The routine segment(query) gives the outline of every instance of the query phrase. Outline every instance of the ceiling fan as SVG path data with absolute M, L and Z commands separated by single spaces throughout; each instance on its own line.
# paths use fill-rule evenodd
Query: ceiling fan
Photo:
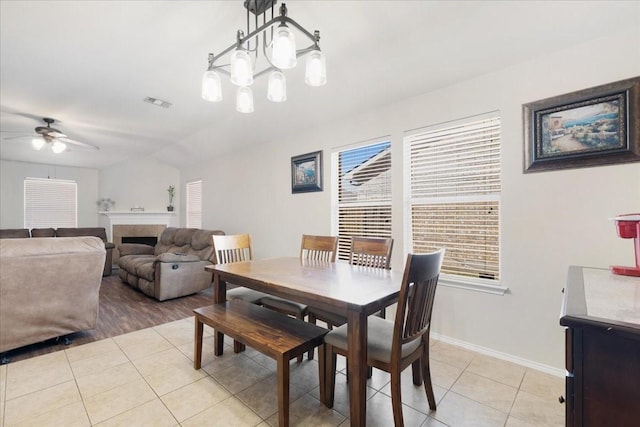
M 2 138 L 5 140 L 15 139 L 19 138 L 32 137 L 31 143 L 33 148 L 38 151 L 48 145 L 53 153 L 58 154 L 69 150 L 68 144 L 74 146 L 84 149 L 95 150 L 99 150 L 99 147 L 85 142 L 82 142 L 71 139 L 65 134 L 51 126 L 55 121 L 54 119 L 46 117 L 42 119 L 46 124 L 46 126 L 38 126 L 34 129 L 37 135 L 25 135 Z

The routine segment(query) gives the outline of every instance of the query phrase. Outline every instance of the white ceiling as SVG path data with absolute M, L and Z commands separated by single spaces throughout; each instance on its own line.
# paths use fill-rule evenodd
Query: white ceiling
M 282 105 L 267 102 L 265 78 L 254 83 L 255 113 L 246 116 L 235 111 L 232 85 L 223 77 L 224 102 L 212 104 L 200 99 L 201 76 L 206 67 L 208 52 L 219 52 L 234 42 L 236 30 L 245 28 L 245 11 L 242 0 L 209 1 L 4 1 L 0 2 L 0 124 L 3 137 L 32 133 L 40 117 L 53 117 L 58 123 L 54 126 L 74 139 L 100 146 L 97 152 L 74 149 L 59 155 L 31 149 L 28 138 L 0 141 L 0 159 L 102 168 L 134 156 L 151 156 L 179 168 L 209 158 L 224 150 L 272 140 L 307 127 L 391 103 L 541 55 L 640 24 L 640 1 L 539 1 L 286 1 L 290 17 L 309 30 L 321 30 L 321 46 L 327 58 L 328 84 L 316 89 L 303 84 L 303 65 L 287 73 L 288 101 Z M 147 95 L 172 102 L 168 110 L 142 102 Z M 196 149 L 184 141 L 197 143 Z

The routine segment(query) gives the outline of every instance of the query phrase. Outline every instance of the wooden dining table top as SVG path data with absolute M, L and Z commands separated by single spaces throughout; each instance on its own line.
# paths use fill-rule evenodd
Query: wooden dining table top
M 233 284 L 235 279 L 244 286 L 250 285 L 251 288 L 295 301 L 341 313 L 349 309 L 372 313 L 391 304 L 397 299 L 402 279 L 402 273 L 378 268 L 355 266 L 346 263 L 302 260 L 296 257 L 283 257 L 207 266 L 205 270 L 218 273 L 223 280 Z

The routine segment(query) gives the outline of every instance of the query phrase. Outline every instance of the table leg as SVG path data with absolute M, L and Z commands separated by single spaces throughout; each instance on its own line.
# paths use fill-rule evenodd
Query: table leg
M 367 316 L 361 312 L 356 310 L 348 310 L 348 347 L 349 351 L 347 371 L 349 376 L 350 421 L 352 426 L 366 426 L 366 385 L 367 363 Z
M 213 275 L 214 297 L 214 304 L 226 302 L 226 282 L 220 279 L 218 273 L 214 272 Z M 214 330 L 214 354 L 217 356 L 221 356 L 223 353 L 224 341 L 224 335 L 219 332 Z

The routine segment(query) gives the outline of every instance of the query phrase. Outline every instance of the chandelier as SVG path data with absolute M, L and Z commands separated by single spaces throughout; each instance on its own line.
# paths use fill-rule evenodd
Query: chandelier
M 293 69 L 296 65 L 299 57 L 306 56 L 305 81 L 309 86 L 323 86 L 326 82 L 326 68 L 324 56 L 319 46 L 320 35 L 318 30 L 312 34 L 287 16 L 286 4 L 281 3 L 279 16 L 274 16 L 274 6 L 277 0 L 245 0 L 244 6 L 247 10 L 247 31 L 237 30 L 236 42 L 217 55 L 208 53 L 208 67 L 202 78 L 202 98 L 215 103 L 222 100 L 221 79 L 220 74 L 228 75 L 232 84 L 238 86 L 236 97 L 236 110 L 243 113 L 250 113 L 254 111 L 252 84 L 254 80 L 264 75 L 268 75 L 267 99 L 273 102 L 284 102 L 286 98 L 286 78 L 283 70 Z M 296 51 L 296 41 L 292 28 L 311 41 L 311 46 Z M 256 64 L 260 56 L 262 50 L 263 64 L 264 68 L 256 72 Z M 228 57 L 228 63 L 220 64 L 222 57 Z M 254 13 L 253 30 L 251 24 L 251 13 Z

